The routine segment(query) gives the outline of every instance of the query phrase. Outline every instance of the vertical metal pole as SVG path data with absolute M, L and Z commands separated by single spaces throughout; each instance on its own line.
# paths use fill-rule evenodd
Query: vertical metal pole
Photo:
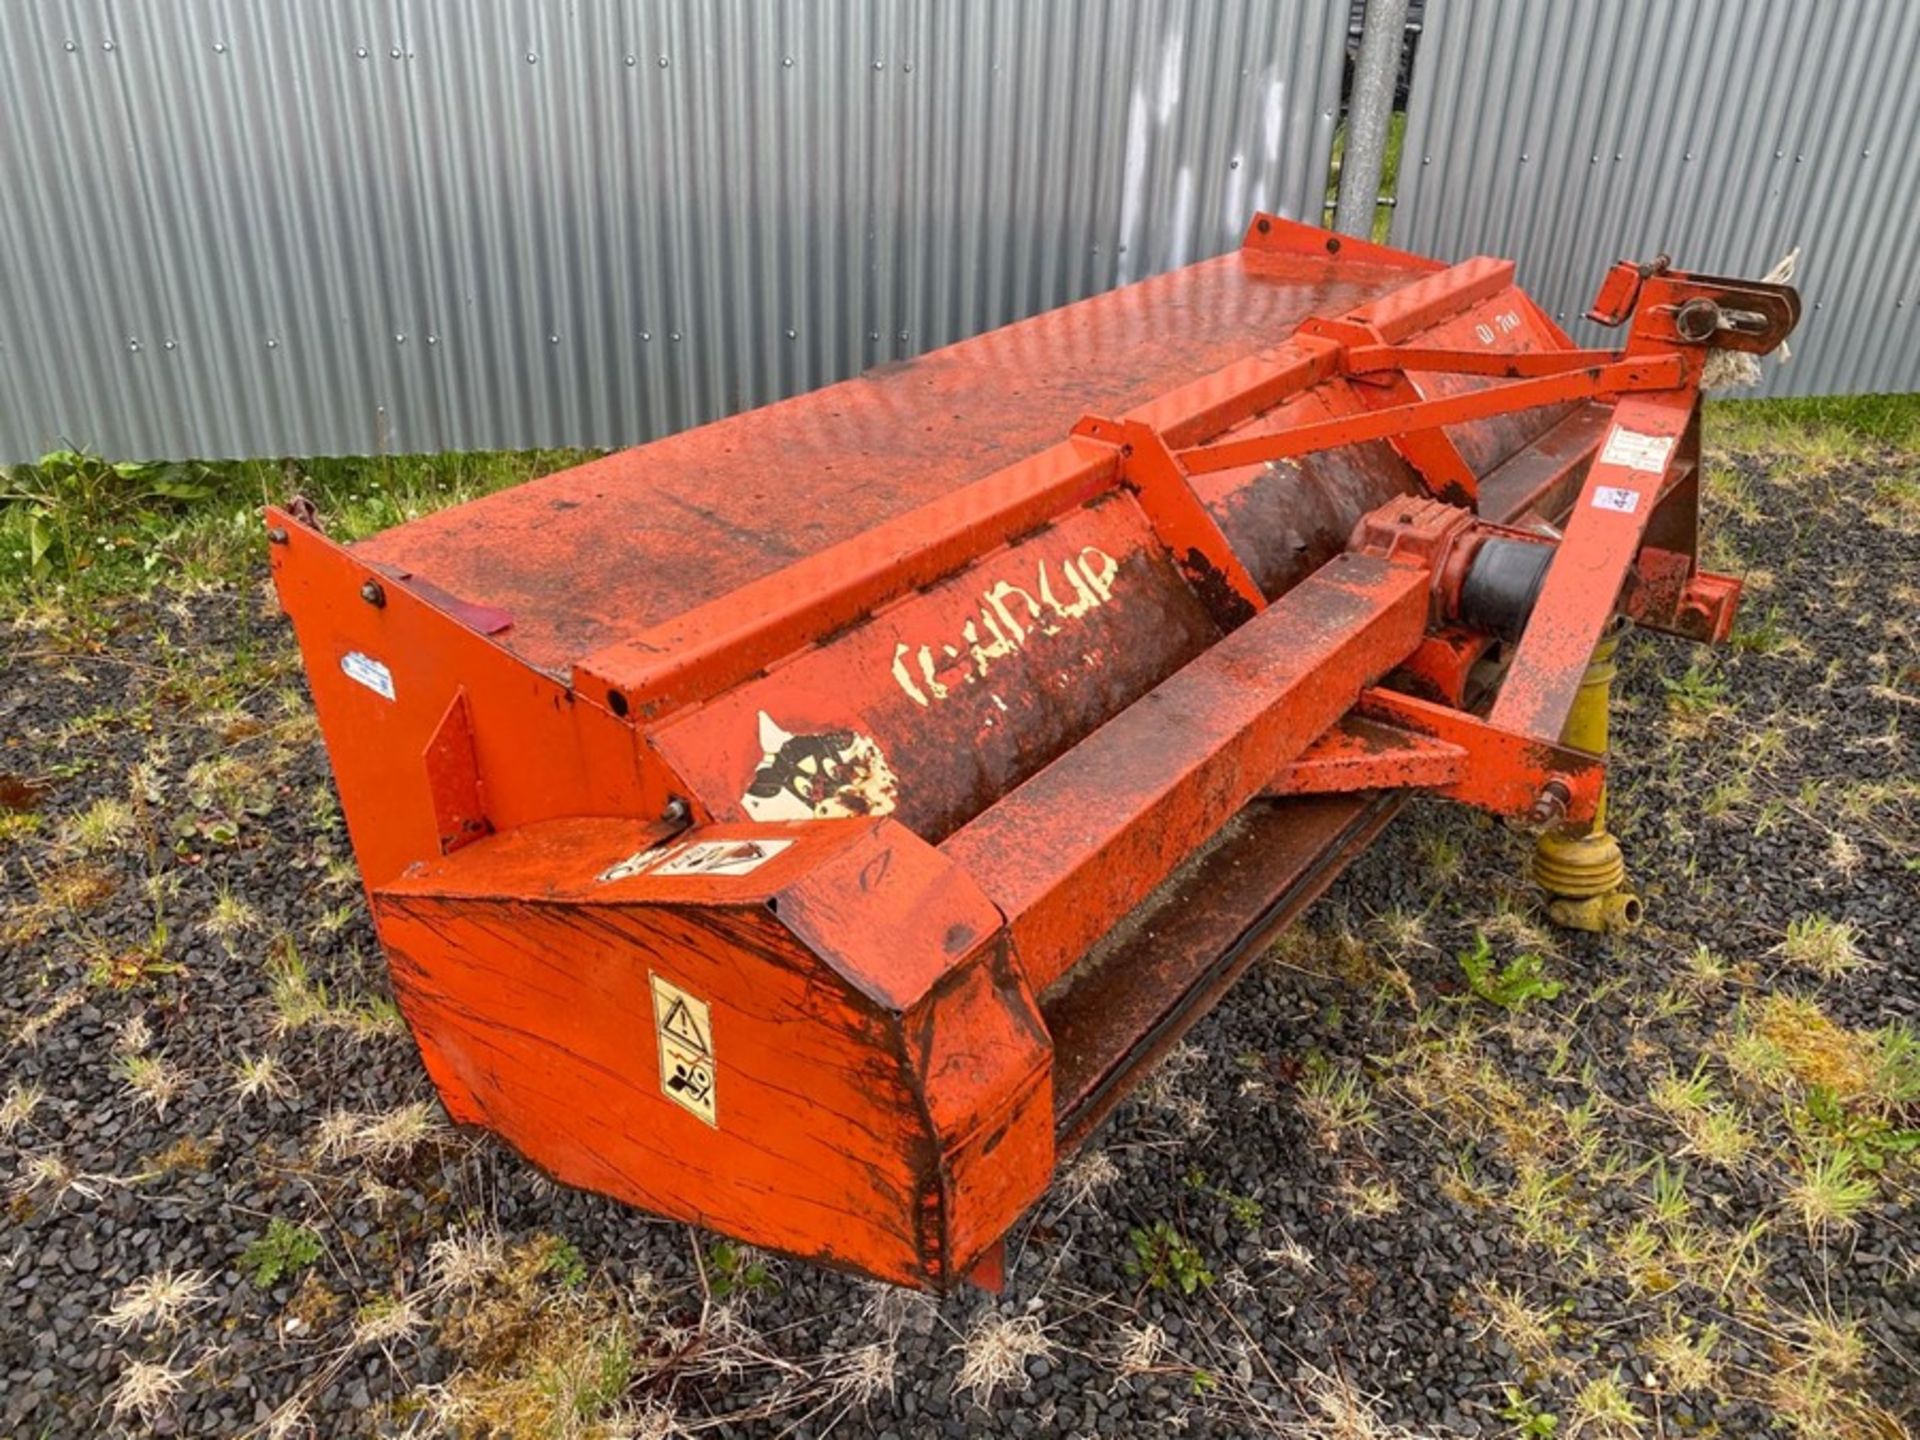
M 1362 34 L 1348 107 L 1347 123 L 1340 177 L 1335 229 L 1350 235 L 1371 239 L 1410 0 L 1367 0 Z

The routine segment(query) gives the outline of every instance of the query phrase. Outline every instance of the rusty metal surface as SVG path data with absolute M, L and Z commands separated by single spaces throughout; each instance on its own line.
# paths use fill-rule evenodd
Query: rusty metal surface
M 1056 1141 L 1063 1153 L 1083 1142 L 1157 1060 L 1221 998 L 1270 940 L 1312 902 L 1397 811 L 1403 797 L 1387 795 L 1298 799 L 1250 806 L 1074 971 L 1069 981 L 1042 996 L 1043 1015 L 1054 1038 Z
M 975 876 L 1008 920 L 1016 956 L 1037 989 L 1049 985 L 1260 790 L 1271 776 L 1350 707 L 1363 687 L 1382 676 L 1415 648 L 1425 628 L 1429 577 L 1423 570 L 1348 553 L 1322 569 L 943 842 L 942 851 Z

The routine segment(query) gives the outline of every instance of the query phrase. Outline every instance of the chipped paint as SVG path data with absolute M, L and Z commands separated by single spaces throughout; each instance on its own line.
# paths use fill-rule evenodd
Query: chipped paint
M 741 803 L 748 816 L 760 821 L 822 819 L 889 815 L 898 805 L 898 780 L 875 739 L 852 729 L 839 729 L 810 734 L 795 734 L 784 729 L 763 710 L 757 716 L 762 757 Z

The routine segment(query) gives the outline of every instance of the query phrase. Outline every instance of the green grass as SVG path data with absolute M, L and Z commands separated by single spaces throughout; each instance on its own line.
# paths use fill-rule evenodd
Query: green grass
M 64 450 L 30 466 L 0 467 L 0 603 L 50 591 L 81 597 L 142 591 L 155 582 L 233 581 L 261 569 L 265 544 L 259 508 L 299 493 L 314 501 L 331 536 L 353 540 L 448 505 L 494 491 L 593 457 L 593 451 L 547 451 L 232 462 L 115 463 Z
M 1873 447 L 1884 446 L 1920 453 L 1920 394 L 1757 399 L 1713 399 L 1705 407 L 1705 438 L 1709 444 L 1734 451 L 1785 451 L 1798 454 L 1812 446 L 1842 459 Z

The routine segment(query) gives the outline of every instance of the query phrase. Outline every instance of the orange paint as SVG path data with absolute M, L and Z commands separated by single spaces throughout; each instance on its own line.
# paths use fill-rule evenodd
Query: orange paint
M 1727 316 L 1742 349 L 1774 344 L 1798 310 L 1790 291 L 1662 271 L 1615 273 L 1604 306 L 1631 329 L 1622 355 L 1575 350 L 1493 259 L 1448 266 L 1260 215 L 1242 250 L 803 397 L 653 443 L 342 546 L 278 508 L 268 512 L 275 580 L 298 637 L 397 996 L 450 1113 L 494 1132 L 557 1178 L 772 1248 L 912 1286 L 998 1281 L 1008 1227 L 1043 1194 L 1056 1161 L 1383 823 L 1396 795 L 1417 787 L 1540 824 L 1579 824 L 1593 813 L 1604 762 L 1556 743 L 1567 690 L 1614 613 L 1708 639 L 1726 633 L 1738 585 L 1697 571 L 1695 392 L 1708 320 Z M 1460 586 L 1491 540 L 1554 548 L 1503 684 L 1481 683 L 1501 643 L 1461 620 Z

